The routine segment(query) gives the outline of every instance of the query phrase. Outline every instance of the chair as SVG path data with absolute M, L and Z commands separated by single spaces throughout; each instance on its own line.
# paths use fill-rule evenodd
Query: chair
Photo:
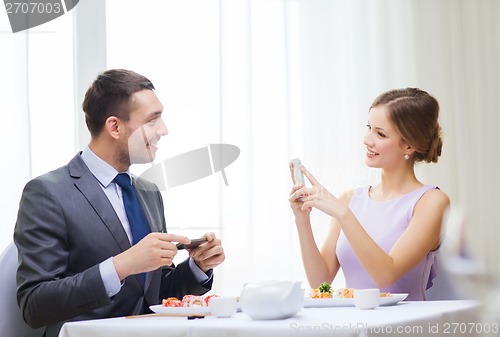
M 0 335 L 7 337 L 39 337 L 43 336 L 44 328 L 34 329 L 28 326 L 24 321 L 16 300 L 16 274 L 18 263 L 17 247 L 11 242 L 0 256 L 0 331 Z

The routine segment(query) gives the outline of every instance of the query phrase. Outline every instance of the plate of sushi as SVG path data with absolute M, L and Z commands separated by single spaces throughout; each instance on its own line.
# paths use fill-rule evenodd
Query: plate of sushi
M 199 296 L 193 295 L 186 295 L 181 299 L 173 297 L 163 299 L 162 304 L 150 306 L 150 309 L 154 312 L 158 314 L 170 315 L 175 316 L 205 316 L 210 314 L 210 309 L 209 305 L 210 299 L 218 296 L 216 295 Z

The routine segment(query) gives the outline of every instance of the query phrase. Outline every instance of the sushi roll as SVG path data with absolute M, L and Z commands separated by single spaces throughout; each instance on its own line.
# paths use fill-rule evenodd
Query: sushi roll
M 182 307 L 182 303 L 178 298 L 174 297 L 170 297 L 166 299 L 163 299 L 162 302 L 163 306 L 168 307 Z
M 182 303 L 183 307 L 203 307 L 207 306 L 205 299 L 201 296 L 191 295 L 185 295 L 182 300 Z

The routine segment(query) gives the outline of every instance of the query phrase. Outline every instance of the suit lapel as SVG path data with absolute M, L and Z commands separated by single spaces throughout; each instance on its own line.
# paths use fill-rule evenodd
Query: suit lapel
M 123 227 L 111 204 L 100 186 L 98 181 L 89 170 L 78 154 L 69 164 L 70 174 L 77 179 L 75 185 L 85 197 L 111 233 L 121 250 L 124 251 L 131 247 L 129 240 Z
M 82 160 L 79 152 L 70 162 L 68 166 L 71 177 L 77 178 L 75 185 L 85 197 L 111 233 L 121 250 L 124 251 L 131 247 L 128 237 L 116 213 L 97 180 Z M 163 228 L 164 222 L 161 216 L 162 209 L 161 205 L 156 198 L 153 198 L 155 191 L 148 190 L 148 187 L 138 179 L 133 178 L 133 183 L 136 188 L 137 194 L 151 230 L 151 232 L 164 232 Z M 150 285 L 155 272 L 159 274 L 160 270 L 156 270 L 148 273 L 146 280 L 145 290 Z M 134 275 L 134 279 L 136 280 L 137 286 L 141 287 L 140 282 L 139 275 Z

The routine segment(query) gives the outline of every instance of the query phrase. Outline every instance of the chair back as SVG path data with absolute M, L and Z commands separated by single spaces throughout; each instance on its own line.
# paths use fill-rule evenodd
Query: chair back
M 18 258 L 17 247 L 11 242 L 0 256 L 0 335 L 7 337 L 39 337 L 43 336 L 44 328 L 34 329 L 28 326 L 24 321 L 16 299 L 16 275 L 18 264 Z

